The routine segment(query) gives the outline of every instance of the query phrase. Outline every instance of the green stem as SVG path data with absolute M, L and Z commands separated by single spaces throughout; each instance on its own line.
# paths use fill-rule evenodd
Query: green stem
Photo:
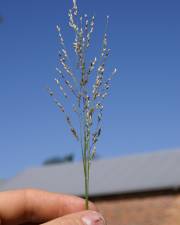
M 85 181 L 85 209 L 88 210 L 89 208 L 89 182 L 86 176 Z
M 84 172 L 85 188 L 85 209 L 88 210 L 89 208 L 89 165 L 88 150 L 88 139 L 86 135 L 87 135 L 85 131 L 84 138 Z

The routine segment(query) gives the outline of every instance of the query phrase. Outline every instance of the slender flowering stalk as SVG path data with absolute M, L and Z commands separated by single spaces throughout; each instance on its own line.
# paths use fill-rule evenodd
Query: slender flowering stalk
M 95 27 L 95 16 L 89 19 L 87 15 L 79 16 L 79 11 L 77 5 L 77 1 L 73 0 L 73 7 L 69 11 L 68 15 L 69 19 L 69 26 L 72 30 L 74 34 L 74 40 L 72 45 L 77 59 L 76 66 L 77 64 L 77 71 L 73 71 L 71 67 L 70 57 L 66 48 L 65 43 L 60 26 L 56 26 L 60 42 L 59 59 L 59 64 L 56 69 L 58 75 L 54 80 L 60 95 L 61 101 L 68 101 L 70 104 L 70 100 L 73 99 L 72 110 L 77 116 L 79 127 L 75 128 L 72 121 L 65 108 L 62 102 L 57 99 L 57 94 L 48 87 L 48 93 L 53 99 L 55 104 L 64 115 L 68 126 L 74 138 L 80 143 L 83 163 L 85 194 L 85 208 L 89 209 L 89 190 L 90 166 L 96 154 L 96 145 L 100 137 L 102 129 L 103 101 L 108 94 L 113 76 L 117 73 L 116 67 L 107 79 L 105 75 L 106 69 L 106 62 L 110 52 L 108 45 L 108 36 L 107 31 L 109 20 L 109 15 L 107 18 L 104 35 L 103 34 L 102 47 L 99 59 L 95 57 L 89 62 L 87 62 L 87 57 L 88 49 L 90 48 L 92 35 Z

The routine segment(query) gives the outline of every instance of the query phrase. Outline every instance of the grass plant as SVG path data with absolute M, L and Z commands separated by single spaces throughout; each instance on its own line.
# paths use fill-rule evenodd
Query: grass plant
M 49 95 L 52 97 L 55 104 L 64 115 L 66 121 L 73 136 L 80 144 L 82 156 L 84 174 L 85 198 L 85 208 L 88 209 L 89 189 L 90 167 L 96 153 L 96 145 L 101 134 L 102 126 L 103 104 L 104 99 L 107 97 L 113 76 L 117 73 L 116 67 L 108 77 L 105 76 L 106 62 L 110 52 L 108 45 L 107 32 L 109 20 L 109 15 L 106 19 L 105 31 L 103 36 L 102 47 L 99 58 L 94 57 L 89 63 L 87 60 L 88 51 L 92 44 L 91 39 L 95 26 L 95 17 L 93 16 L 90 18 L 85 14 L 81 16 L 78 9 L 76 0 L 73 0 L 73 7 L 69 11 L 68 15 L 69 19 L 69 26 L 72 30 L 74 35 L 74 40 L 72 46 L 75 52 L 76 60 L 74 63 L 76 67 L 74 71 L 71 66 L 72 64 L 70 55 L 68 53 L 62 33 L 61 27 L 57 25 L 57 29 L 60 45 L 58 64 L 56 70 L 58 75 L 54 80 L 60 92 L 60 101 L 57 97 L 57 95 L 54 90 L 48 88 Z M 68 112 L 65 108 L 64 99 L 69 103 L 71 98 L 73 104 L 71 105 L 72 109 L 71 113 L 75 113 L 77 115 L 78 127 L 74 127 L 71 115 Z

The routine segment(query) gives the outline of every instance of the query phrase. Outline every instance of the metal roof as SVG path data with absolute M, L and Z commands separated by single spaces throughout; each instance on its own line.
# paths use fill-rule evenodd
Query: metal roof
M 0 179 L 0 185 L 1 185 L 6 182 L 5 181 L 4 179 Z
M 180 188 L 180 148 L 175 150 L 158 151 L 156 152 L 125 156 L 112 159 L 107 159 L 97 160 L 92 163 L 90 182 L 90 195 L 95 196 L 130 193 L 145 191 L 161 190 L 170 188 L 175 189 Z M 0 185 L 0 191 L 21 188 L 39 188 L 53 192 L 58 192 L 79 195 L 83 195 L 84 189 L 82 162 L 75 162 L 73 163 L 68 163 L 57 165 L 45 166 L 30 169 L 7 181 L 2 185 Z

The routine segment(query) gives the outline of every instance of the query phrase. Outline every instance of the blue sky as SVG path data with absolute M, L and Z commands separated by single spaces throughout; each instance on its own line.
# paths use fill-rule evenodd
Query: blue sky
M 119 70 L 119 75 L 114 79 L 110 95 L 106 101 L 105 106 L 102 136 L 97 147 L 97 152 L 102 158 L 113 157 L 126 154 L 154 151 L 162 149 L 171 149 L 180 147 L 180 12 L 180 2 L 175 0 L 154 0 L 148 1 L 140 0 L 112 1 L 78 0 L 80 12 L 96 16 L 96 27 L 94 37 L 94 45 L 92 49 L 94 55 L 98 55 L 102 37 L 106 15 L 110 15 L 109 44 L 113 52 L 108 63 L 109 68 L 116 66 Z M 4 18 L 4 22 L 0 26 L 0 154 L 0 178 L 9 178 L 27 168 L 41 165 L 44 160 L 55 155 L 62 156 L 71 152 L 75 154 L 78 161 L 81 157 L 79 146 L 72 138 L 62 115 L 53 104 L 45 89 L 47 86 L 51 86 L 56 73 L 58 45 L 56 29 L 57 24 L 61 24 L 66 42 L 70 46 L 72 35 L 68 27 L 67 13 L 72 4 L 71 0 L 60 0 L 46 1 L 40 0 L 22 1 L 0 0 L 0 13 Z

